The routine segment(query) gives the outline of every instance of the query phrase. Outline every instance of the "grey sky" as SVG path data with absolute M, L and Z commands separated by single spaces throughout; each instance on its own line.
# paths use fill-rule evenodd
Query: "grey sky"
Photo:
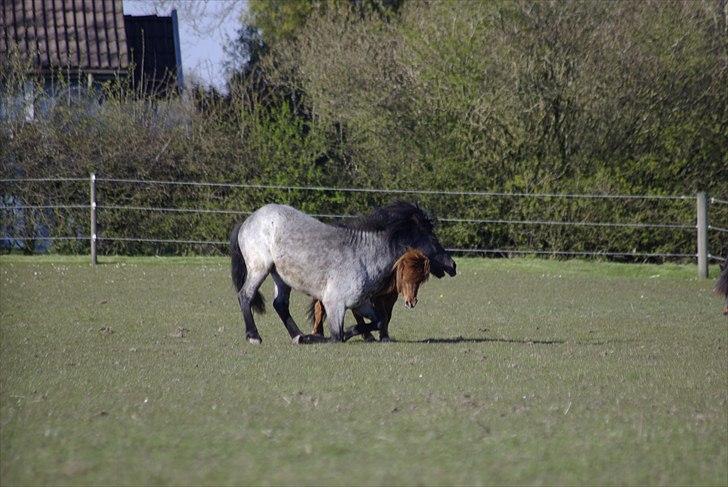
M 180 26 L 180 40 L 184 75 L 192 74 L 195 79 L 201 80 L 206 84 L 224 88 L 225 80 L 223 69 L 224 56 L 223 47 L 234 36 L 237 29 L 241 24 L 241 15 L 245 6 L 245 0 L 230 0 L 218 1 L 209 0 L 202 2 L 176 1 Z M 124 13 L 128 15 L 170 15 L 171 9 L 170 2 L 138 0 L 124 0 Z

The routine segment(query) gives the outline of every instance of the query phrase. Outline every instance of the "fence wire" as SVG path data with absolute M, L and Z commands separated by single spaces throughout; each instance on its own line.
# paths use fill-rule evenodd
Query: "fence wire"
M 630 252 L 594 251 L 557 251 L 530 249 L 498 249 L 464 248 L 451 247 L 445 249 L 449 252 L 467 254 L 500 254 L 572 256 L 637 257 L 686 258 L 695 258 L 698 254 L 674 253 L 652 253 Z M 230 242 L 213 240 L 163 239 L 139 237 L 103 236 L 95 236 L 96 241 L 122 241 L 152 243 L 188 244 L 197 245 L 214 245 L 227 246 Z M 7 240 L 27 241 L 38 240 L 77 240 L 81 241 L 90 240 L 90 236 L 79 236 L 19 237 L 13 236 L 5 236 Z M 708 254 L 709 259 L 720 261 L 726 261 L 724 257 Z
M 481 223 L 486 224 L 510 224 L 533 225 L 548 225 L 579 226 L 602 227 L 647 228 L 660 228 L 685 229 L 696 230 L 696 225 L 675 224 L 671 223 L 666 224 L 658 223 L 629 223 L 607 222 L 566 221 L 542 220 L 514 220 L 492 219 L 471 219 L 449 218 L 441 218 L 437 221 L 448 222 Z
M 3 240 L 16 241 L 25 241 L 46 240 L 50 241 L 55 240 L 61 240 L 65 241 L 72 240 L 76 240 L 81 241 L 90 240 L 90 236 L 47 236 L 45 237 L 41 236 L 27 237 L 7 235 L 2 237 Z
M 90 179 L 87 177 L 82 178 L 74 177 L 45 177 L 43 178 L 6 178 L 0 179 L 0 182 L 4 183 L 27 182 L 81 182 L 79 181 L 89 182 Z
M 223 245 L 227 245 L 230 243 L 225 241 L 203 240 L 168 239 L 159 239 L 139 237 L 127 237 L 105 236 L 97 236 L 96 241 L 119 241 L 142 242 L 163 243 L 186 244 L 200 244 Z
M 439 222 L 456 223 L 497 224 L 544 225 L 577 226 L 631 228 L 662 228 L 695 230 L 697 226 L 691 225 L 668 223 L 627 223 L 572 221 L 534 220 L 477 219 L 459 218 L 438 218 Z M 96 205 L 98 209 L 159 212 L 228 214 L 248 215 L 253 212 L 247 211 L 216 209 L 190 208 L 153 207 L 143 206 L 105 205 Z M 310 214 L 310 216 L 321 218 L 343 219 L 358 218 L 358 215 L 336 214 Z
M 635 200 L 694 200 L 695 196 L 683 195 L 647 195 L 509 192 L 367 188 L 330 187 L 326 186 L 299 186 L 187 181 L 94 177 L 96 183 L 236 188 L 295 191 L 307 191 L 357 193 L 408 194 L 454 196 L 541 198 Z M 443 217 L 438 220 L 447 223 L 571 226 L 618 228 L 648 228 L 686 230 L 696 230 L 696 224 L 641 222 L 593 222 L 585 221 L 492 219 Z M 193 208 L 94 204 L 7 205 L 0 207 L 0 211 L 60 209 L 88 209 L 155 212 L 242 215 L 250 215 L 251 211 L 215 208 Z M 465 254 L 521 254 L 577 256 L 695 258 L 697 254 L 687 253 L 662 253 L 595 251 L 559 251 L 527 249 L 448 248 L 447 251 Z M 118 241 L 175 244 L 208 245 L 228 245 L 228 241 L 184 239 L 167 239 L 133 236 L 81 236 L 22 237 L 6 236 L 2 239 L 14 241 L 53 240 L 65 241 L 76 240 Z M 64 177 L 48 177 L 44 178 L 24 178 L 0 179 L 2 183 L 64 182 L 90 182 L 92 178 Z M 312 214 L 313 217 L 335 219 L 357 218 L 357 215 L 337 214 Z M 708 225 L 708 229 L 721 233 L 728 233 L 727 228 Z M 711 197 L 710 203 L 722 205 L 728 204 L 727 200 Z M 708 255 L 711 260 L 725 261 L 721 256 Z
M 651 253 L 629 252 L 593 251 L 561 251 L 539 250 L 517 249 L 500 249 L 458 248 L 448 248 L 447 250 L 451 252 L 466 253 L 510 254 L 525 254 L 554 255 L 571 255 L 594 256 L 611 256 L 615 257 L 619 256 L 640 257 L 676 257 L 687 258 L 685 257 L 695 258 L 698 254 L 670 253 Z
M 88 209 L 92 206 L 88 204 L 70 204 L 68 205 L 22 205 L 4 206 L 0 206 L 0 211 L 22 210 L 27 209 Z
M 234 210 L 216 209 L 184 208 L 153 207 L 135 206 L 111 205 L 97 205 L 96 209 L 121 210 L 141 211 L 160 212 L 194 213 L 228 214 L 245 215 L 251 214 L 251 212 Z
M 149 180 L 122 178 L 95 177 L 97 182 L 189 186 L 240 188 L 255 189 L 312 191 L 339 192 L 377 193 L 390 194 L 412 194 L 435 195 L 502 197 L 568 198 L 599 199 L 611 199 L 692 200 L 694 196 L 682 195 L 624 195 L 596 194 L 544 193 L 473 191 L 429 190 L 407 189 L 356 188 L 317 186 L 298 186 L 208 182 L 161 180 Z

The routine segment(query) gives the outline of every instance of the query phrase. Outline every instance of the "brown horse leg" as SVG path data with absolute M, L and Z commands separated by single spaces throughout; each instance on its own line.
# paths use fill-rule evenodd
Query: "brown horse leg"
M 320 300 L 314 300 L 314 316 L 312 328 L 312 334 L 317 335 L 323 335 L 323 325 L 324 319 L 326 315 L 324 306 Z

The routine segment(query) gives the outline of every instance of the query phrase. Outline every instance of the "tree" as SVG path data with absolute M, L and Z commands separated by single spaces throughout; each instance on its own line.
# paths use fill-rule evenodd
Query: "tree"
M 388 16 L 399 11 L 406 0 L 249 0 L 245 23 L 259 30 L 266 43 L 273 43 L 292 40 L 305 26 L 309 18 L 313 15 L 321 15 L 332 9 L 348 8 L 363 14 L 367 12 L 375 12 L 382 16 Z

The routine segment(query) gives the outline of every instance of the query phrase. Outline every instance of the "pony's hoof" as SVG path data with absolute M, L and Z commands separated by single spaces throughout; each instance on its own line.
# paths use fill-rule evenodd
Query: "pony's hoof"
M 386 337 L 381 337 L 380 340 L 381 343 L 389 343 L 391 342 L 391 338 L 388 336 L 384 336 Z
M 372 335 L 367 333 L 368 334 L 364 334 L 363 339 L 366 342 L 375 342 L 376 340 Z
M 300 334 L 302 335 L 298 335 L 292 339 L 293 344 L 308 344 L 323 343 L 328 341 L 324 336 L 315 334 L 308 335 L 304 334 Z
M 254 345 L 258 345 L 262 344 L 262 340 L 260 336 L 253 335 L 249 335 L 245 337 L 249 343 Z

